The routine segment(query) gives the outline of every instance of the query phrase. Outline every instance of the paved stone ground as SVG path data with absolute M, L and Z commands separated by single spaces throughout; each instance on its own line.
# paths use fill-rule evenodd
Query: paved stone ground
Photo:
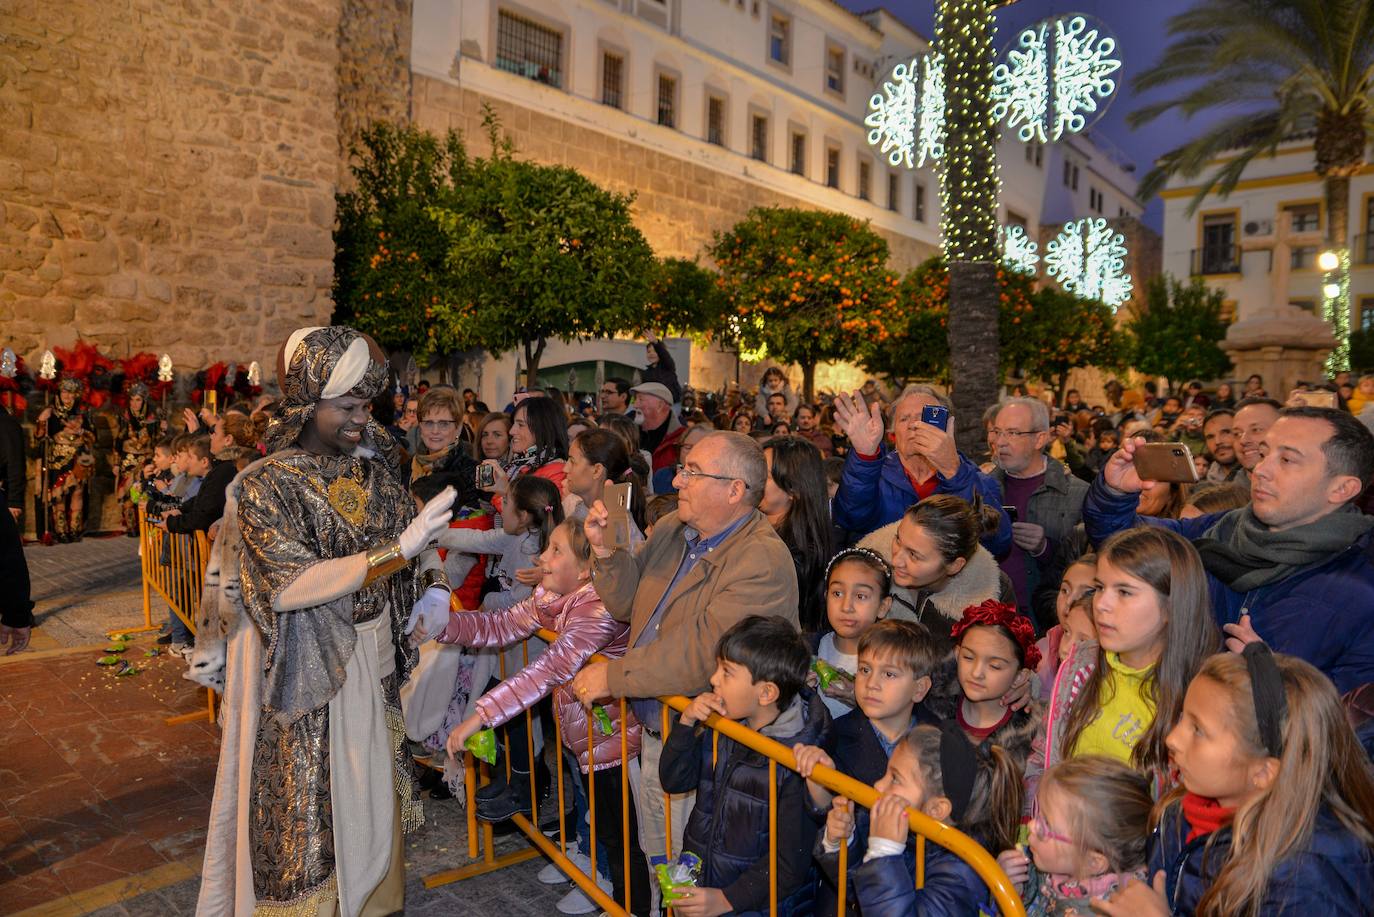
M 144 671 L 124 678 L 95 665 L 107 630 L 142 623 L 142 605 L 136 540 L 121 537 L 27 549 L 39 620 L 31 652 L 0 660 L 0 852 L 0 914 L 193 915 L 218 748 L 218 729 L 204 721 L 167 726 L 166 717 L 203 708 L 205 693 L 181 677 L 182 663 L 173 656 L 146 657 L 152 635 L 136 635 L 126 656 Z M 457 802 L 425 799 L 427 826 L 407 840 L 407 914 L 549 915 L 569 886 L 543 886 L 534 877 L 547 861 L 540 858 L 484 876 L 427 891 L 422 877 L 468 863 L 464 812 Z M 522 836 L 497 838 L 497 854 L 526 847 Z M 165 616 L 165 608 L 154 600 L 154 622 Z
M 116 536 L 84 539 L 78 543 L 47 546 L 29 543 L 24 550 L 31 577 L 37 627 L 34 634 L 36 648 L 84 646 L 102 641 L 109 630 L 140 625 L 142 621 L 142 591 L 137 539 Z M 154 623 L 165 620 L 168 607 L 153 593 L 152 611 Z

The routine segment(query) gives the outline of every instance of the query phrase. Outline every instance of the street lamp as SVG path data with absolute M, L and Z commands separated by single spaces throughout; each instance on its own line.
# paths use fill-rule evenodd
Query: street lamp
M 1332 282 L 1324 285 L 1322 289 L 1324 297 L 1328 300 L 1334 300 L 1341 296 L 1342 289 L 1339 283 Z
M 1338 253 L 1332 250 L 1327 250 L 1320 253 L 1318 260 L 1318 267 L 1323 271 L 1329 272 L 1337 270 L 1340 265 L 1340 258 Z

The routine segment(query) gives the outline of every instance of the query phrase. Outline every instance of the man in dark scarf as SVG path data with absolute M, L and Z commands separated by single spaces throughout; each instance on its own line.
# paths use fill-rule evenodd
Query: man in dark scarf
M 1132 463 L 1137 440 L 1128 441 L 1104 468 L 1085 501 L 1083 515 L 1089 537 L 1097 544 L 1116 531 L 1143 523 L 1170 527 L 1194 541 L 1208 573 L 1213 610 L 1234 651 L 1253 639 L 1262 639 L 1276 651 L 1299 656 L 1324 671 L 1342 692 L 1374 680 L 1374 522 L 1354 506 L 1374 472 L 1374 435 L 1347 412 L 1322 408 L 1287 407 L 1265 435 L 1262 459 L 1251 474 L 1251 506 L 1189 520 L 1143 519 L 1134 513 L 1142 483 Z

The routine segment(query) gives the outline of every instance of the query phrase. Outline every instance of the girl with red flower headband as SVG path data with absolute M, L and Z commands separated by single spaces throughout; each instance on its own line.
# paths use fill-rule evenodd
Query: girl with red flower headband
M 961 620 L 950 629 L 956 644 L 955 652 L 960 695 L 955 714 L 956 721 L 975 745 L 986 741 L 1004 747 L 1018 766 L 1024 766 L 1041 719 L 1041 709 L 1034 703 L 1018 712 L 1003 705 L 1001 699 L 1023 669 L 1034 670 L 1040 660 L 1033 623 L 1012 605 L 994 600 L 987 600 L 964 610 Z

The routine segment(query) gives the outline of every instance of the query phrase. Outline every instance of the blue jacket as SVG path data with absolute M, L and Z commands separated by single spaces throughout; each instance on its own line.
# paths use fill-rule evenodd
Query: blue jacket
M 896 453 L 884 444 L 881 458 L 866 461 L 852 448 L 846 457 L 840 484 L 832 504 L 832 514 L 836 525 L 858 537 L 897 520 L 919 499 Z M 951 494 L 972 503 L 976 493 L 985 504 L 1002 510 L 1002 490 L 992 477 L 981 472 L 972 461 L 960 454 L 960 468 L 952 478 L 946 478 L 937 472 L 936 493 Z M 982 539 L 983 546 L 996 557 L 1005 554 L 1012 545 L 1010 518 L 1002 512 L 998 530 Z
M 856 825 L 849 852 L 850 914 L 856 901 L 862 917 L 974 917 L 998 913 L 986 885 L 966 862 L 933 842 L 926 842 L 925 881 L 922 889 L 915 889 L 915 843 L 909 840 L 901 856 L 878 857 L 864 864 L 868 832 L 868 810 L 860 808 L 856 814 Z M 832 883 L 837 881 L 838 853 L 823 853 L 823 833 L 816 843 L 816 855 L 824 873 Z
M 1219 625 L 1239 622 L 1242 610 L 1248 610 L 1254 630 L 1275 651 L 1298 656 L 1324 672 L 1342 693 L 1374 680 L 1374 565 L 1370 558 L 1372 532 L 1328 560 L 1306 568 L 1281 581 L 1242 594 L 1208 573 L 1213 613 Z M 1218 513 L 1184 521 L 1137 516 L 1138 495 L 1112 493 L 1100 476 L 1091 486 L 1082 511 L 1088 536 L 1096 546 L 1113 533 L 1141 524 L 1161 525 L 1194 540 L 1201 537 L 1225 514 Z
M 1277 865 L 1270 877 L 1259 912 L 1267 917 L 1278 915 L 1320 915 L 1324 917 L 1351 917 L 1368 914 L 1374 899 L 1374 852 L 1346 830 L 1326 808 L 1319 810 L 1313 836 L 1306 847 Z M 1230 852 L 1231 834 L 1229 826 L 1216 832 L 1209 850 L 1207 835 L 1187 842 L 1190 827 L 1179 803 L 1174 803 L 1165 812 L 1150 841 L 1148 856 L 1150 876 L 1162 869 L 1166 875 L 1166 894 L 1173 915 L 1193 915 L 1201 898 L 1225 864 Z
M 711 729 L 676 725 L 665 742 L 660 762 L 660 779 L 665 793 L 696 792 L 695 803 L 684 832 L 682 849 L 693 852 L 703 860 L 699 886 L 722 889 L 734 913 L 767 912 L 769 904 L 769 759 L 722 735 L 718 740 L 713 767 Z M 799 775 L 781 765 L 777 766 L 777 885 L 780 914 L 809 913 L 814 887 L 810 856 L 817 829 L 809 814 L 805 784 Z M 790 749 L 796 743 L 822 745 L 831 726 L 830 714 L 817 692 L 805 687 L 782 716 L 762 732 Z

